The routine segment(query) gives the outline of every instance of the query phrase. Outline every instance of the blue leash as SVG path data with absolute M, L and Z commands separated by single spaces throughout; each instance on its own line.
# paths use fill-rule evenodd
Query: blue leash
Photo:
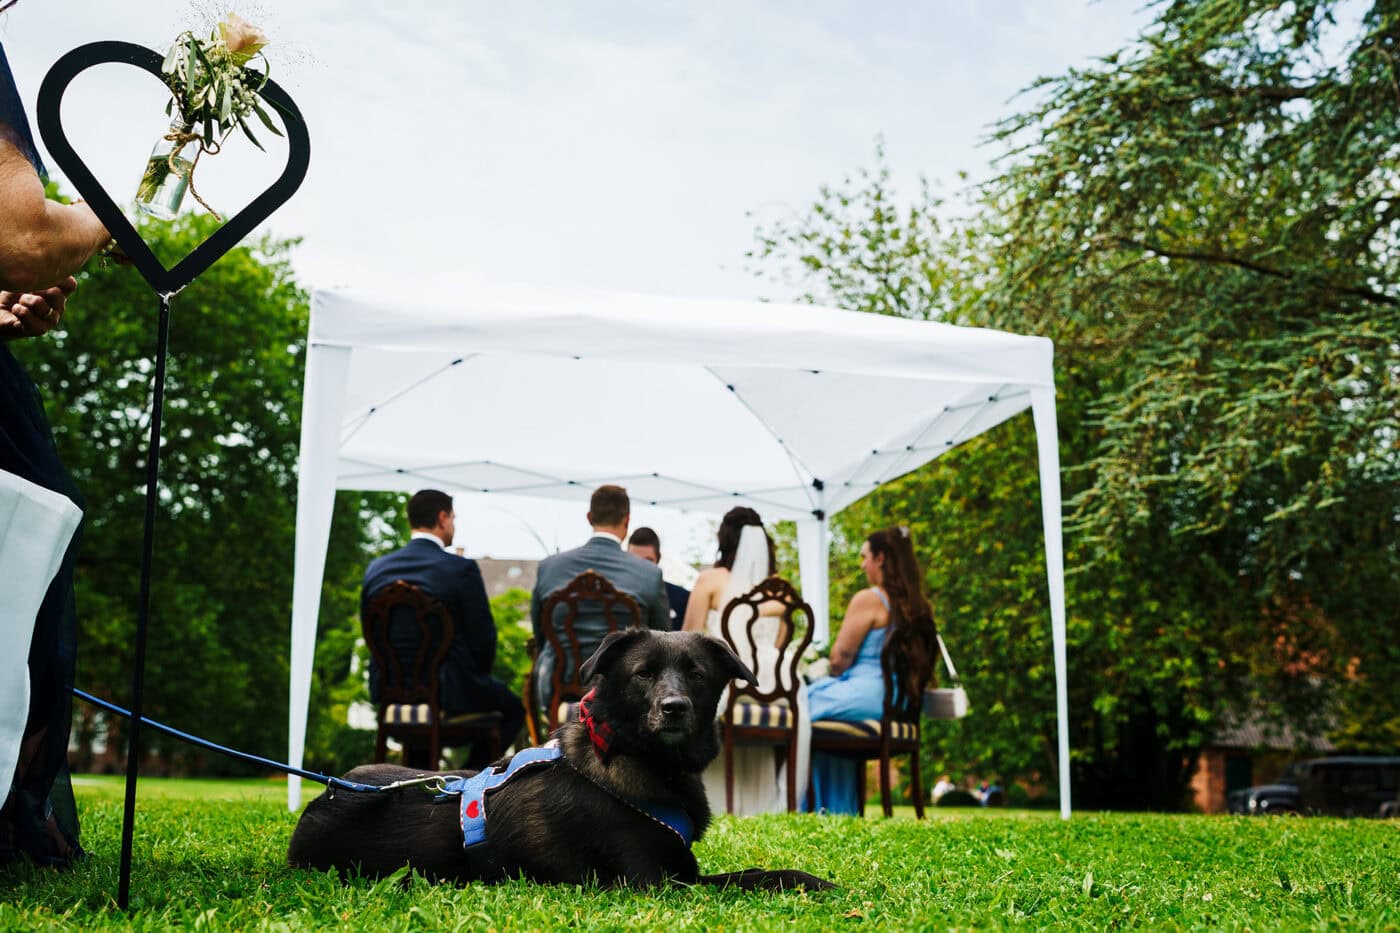
M 448 792 L 445 779 L 439 775 L 396 782 L 386 785 L 372 785 L 355 782 L 302 769 L 220 745 L 143 716 L 140 723 L 158 731 L 196 746 L 204 748 L 247 762 L 272 768 L 335 788 L 361 792 L 379 792 L 409 786 L 429 785 L 429 789 L 436 793 Z M 82 699 L 102 709 L 130 719 L 131 712 L 73 686 L 72 693 Z

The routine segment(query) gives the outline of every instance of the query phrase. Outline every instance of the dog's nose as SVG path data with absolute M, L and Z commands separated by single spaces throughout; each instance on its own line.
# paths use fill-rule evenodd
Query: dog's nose
M 661 708 L 665 716 L 669 718 L 681 718 L 690 712 L 692 704 L 689 699 L 681 696 L 672 696 L 663 700 L 661 704 Z

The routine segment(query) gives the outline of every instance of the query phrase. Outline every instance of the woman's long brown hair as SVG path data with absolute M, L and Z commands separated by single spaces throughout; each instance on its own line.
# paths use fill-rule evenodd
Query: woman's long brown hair
M 891 527 L 874 532 L 867 539 L 872 555 L 882 556 L 881 585 L 890 602 L 890 630 L 886 637 L 886 656 L 892 660 L 900 695 L 889 699 L 906 712 L 916 711 L 923 691 L 932 677 L 936 650 L 936 630 L 931 603 L 924 594 L 924 580 L 915 555 L 909 530 L 903 527 Z
M 732 569 L 743 528 L 750 525 L 762 527 L 763 523 L 758 513 L 750 507 L 738 506 L 731 509 L 723 518 L 717 533 L 718 553 L 714 566 L 718 568 Z M 774 542 L 764 529 L 768 552 L 768 576 L 776 575 L 776 558 Z

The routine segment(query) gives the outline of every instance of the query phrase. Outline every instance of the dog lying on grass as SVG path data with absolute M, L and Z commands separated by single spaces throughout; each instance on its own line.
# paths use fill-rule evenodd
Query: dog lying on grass
M 711 816 L 699 774 L 720 752 L 714 719 L 720 693 L 732 678 L 753 682 L 753 675 L 723 642 L 698 634 L 630 630 L 609 635 L 582 667 L 583 680 L 595 682 L 576 719 L 558 728 L 549 749 L 525 753 L 538 757 L 489 790 L 468 784 L 460 795 L 432 795 L 415 786 L 381 793 L 329 789 L 307 805 L 292 835 L 288 857 L 290 866 L 383 878 L 406 865 L 433 880 L 463 883 L 524 877 L 547 883 L 649 886 L 669 881 L 776 890 L 799 887 L 817 891 L 834 885 L 803 872 L 753 870 L 702 876 L 690 846 L 704 834 Z M 422 772 L 391 765 L 363 765 L 347 773 L 346 780 L 379 785 L 420 776 Z M 476 772 L 445 772 L 444 777 L 470 777 Z M 499 773 L 509 758 L 492 766 Z

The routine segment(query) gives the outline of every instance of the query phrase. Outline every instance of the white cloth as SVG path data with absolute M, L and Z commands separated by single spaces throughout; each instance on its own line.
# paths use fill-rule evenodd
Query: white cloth
M 411 532 L 410 540 L 424 539 L 429 540 L 440 547 L 446 548 L 441 539 L 437 534 L 427 531 L 415 531 Z
M 614 543 L 620 548 L 623 544 L 622 539 L 615 535 L 609 532 L 594 530 L 592 538 L 600 538 Z
M 786 759 L 775 766 L 774 749 L 762 746 L 736 746 L 734 750 L 734 814 L 740 816 L 786 811 Z M 736 642 L 741 661 L 756 674 L 760 691 L 789 686 L 778 678 L 788 673 L 777 646 L 779 618 L 764 616 L 753 622 L 753 645 L 742 635 L 750 619 L 737 610 L 730 618 L 730 631 Z M 733 564 L 720 601 L 724 608 L 768 577 L 768 541 L 762 526 L 744 526 Z M 807 712 L 806 685 L 798 679 L 798 720 L 796 789 L 799 807 L 805 796 L 809 766 L 811 723 Z M 724 752 L 701 773 L 712 813 L 727 813 Z M 723 641 L 720 610 L 710 610 L 706 622 L 706 633 Z M 720 699 L 720 711 L 724 710 L 729 698 L 727 689 Z
M 37 614 L 45 595 L 61 565 L 66 549 L 81 519 L 81 511 L 68 498 L 4 471 L 0 471 L 0 592 L 0 780 L 7 789 L 14 777 L 28 709 L 30 687 L 27 662 Z

